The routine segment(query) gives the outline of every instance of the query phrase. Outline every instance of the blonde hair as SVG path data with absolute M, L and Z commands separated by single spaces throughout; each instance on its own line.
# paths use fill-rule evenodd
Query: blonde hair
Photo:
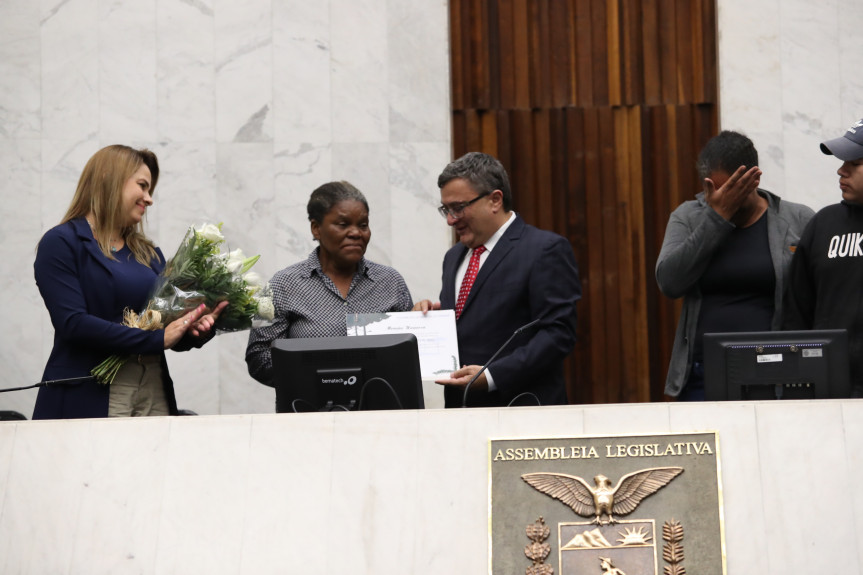
M 101 149 L 90 158 L 80 176 L 74 197 L 61 223 L 92 214 L 94 220 L 91 224 L 99 246 L 106 257 L 116 261 L 110 245 L 111 233 L 120 227 L 122 204 L 122 192 L 126 183 L 143 164 L 150 169 L 151 179 L 149 193 L 153 195 L 159 176 L 158 161 L 155 154 L 147 149 L 137 150 L 125 145 L 112 145 Z M 143 220 L 135 225 L 122 228 L 121 236 L 138 262 L 149 267 L 152 260 L 156 258 L 155 245 L 143 233 Z

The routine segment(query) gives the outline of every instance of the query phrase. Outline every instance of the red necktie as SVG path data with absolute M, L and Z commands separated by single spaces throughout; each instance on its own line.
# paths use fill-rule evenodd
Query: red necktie
M 460 288 L 458 297 L 455 308 L 456 319 L 460 317 L 464 306 L 476 277 L 479 269 L 480 257 L 486 250 L 485 246 L 481 245 L 473 250 L 469 263 Z

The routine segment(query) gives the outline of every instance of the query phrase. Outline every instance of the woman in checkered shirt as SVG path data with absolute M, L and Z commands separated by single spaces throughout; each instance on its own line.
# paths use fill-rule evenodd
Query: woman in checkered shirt
M 275 320 L 271 325 L 251 330 L 246 352 L 246 361 L 250 375 L 260 382 L 272 386 L 272 366 L 270 348 L 272 340 L 295 337 L 327 337 L 347 335 L 346 315 L 356 313 L 384 313 L 394 311 L 410 311 L 414 302 L 402 276 L 393 268 L 371 262 L 364 257 L 371 235 L 368 204 L 362 193 L 350 183 L 341 181 L 323 184 L 311 194 L 307 207 L 313 237 L 319 244 L 306 259 L 277 272 L 269 282 L 274 292 Z

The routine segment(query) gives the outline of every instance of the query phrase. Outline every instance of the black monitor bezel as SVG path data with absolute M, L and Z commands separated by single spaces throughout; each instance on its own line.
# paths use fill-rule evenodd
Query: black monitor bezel
M 287 338 L 274 340 L 271 345 L 273 372 L 272 383 L 276 390 L 276 413 L 287 413 L 302 411 L 412 409 L 424 409 L 424 403 L 417 337 L 410 333 L 310 338 Z M 318 362 L 327 369 L 355 367 L 358 362 L 373 366 L 376 372 L 363 372 L 363 382 L 347 391 L 345 396 L 353 399 L 355 403 L 327 405 L 328 398 L 323 397 L 320 388 L 313 383 L 309 366 Z M 361 402 L 360 397 L 363 387 L 371 379 L 376 379 L 367 386 Z M 392 400 L 389 385 L 398 396 L 398 402 Z M 291 370 L 301 372 L 290 377 Z M 296 409 L 303 405 L 307 409 Z M 378 378 L 384 379 L 387 383 L 381 382 Z
M 793 345 L 798 347 L 813 346 L 821 346 L 829 349 L 828 366 L 833 366 L 827 382 L 816 387 L 813 399 L 837 399 L 850 397 L 851 391 L 847 329 L 822 329 L 817 330 L 705 333 L 703 337 L 705 400 L 710 401 L 743 400 L 740 385 L 729 381 L 727 362 L 727 349 L 735 347 L 748 347 L 763 346 L 765 350 L 780 349 Z

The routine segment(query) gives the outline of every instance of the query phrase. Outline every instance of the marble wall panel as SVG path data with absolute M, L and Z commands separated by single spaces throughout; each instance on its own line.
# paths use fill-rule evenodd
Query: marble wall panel
M 782 33 L 779 44 L 782 79 L 781 89 L 784 123 L 793 125 L 800 132 L 810 131 L 817 137 L 818 131 L 827 123 L 838 121 L 839 109 L 833 106 L 824 106 L 825 102 L 837 99 L 838 95 L 835 84 L 840 77 L 839 70 L 840 59 L 825 56 L 838 53 L 839 44 L 837 0 L 827 0 L 816 5 L 806 2 L 783 2 L 777 14 Z
M 718 443 L 721 488 L 721 502 L 726 533 L 745 531 L 745 536 L 726 538 L 727 572 L 770 572 L 767 553 L 770 530 L 766 524 L 763 506 L 746 504 L 749 498 L 758 501 L 763 500 L 764 481 L 762 477 L 760 461 L 761 455 L 758 449 L 753 449 L 758 433 L 756 407 L 754 403 L 737 402 L 724 404 L 721 410 L 712 409 L 713 403 L 695 404 L 676 403 L 669 411 L 672 429 L 698 431 L 719 432 Z
M 717 0 L 717 11 L 719 53 L 720 115 L 722 127 L 728 129 L 749 130 L 757 126 L 780 130 L 782 122 L 781 107 L 776 105 L 782 99 L 781 22 L 776 16 L 780 11 L 781 0 L 763 0 L 747 4 L 747 10 L 741 9 L 744 3 L 733 0 Z
M 825 556 L 855 573 L 858 540 L 854 531 L 813 528 L 824 521 L 825 513 L 818 505 L 784 505 L 783 502 L 802 502 L 813 497 L 813 490 L 829 476 L 831 494 L 851 494 L 856 482 L 849 477 L 846 460 L 845 431 L 838 423 L 843 419 L 842 402 L 822 403 L 816 411 L 811 403 L 774 404 L 764 403 L 757 407 L 757 428 L 765 522 L 769 526 L 782 526 L 782 537 L 768 536 L 766 551 L 769 572 L 811 572 L 820 570 Z M 829 524 L 853 523 L 853 506 L 843 505 L 829 506 Z M 799 424 L 804 420 L 808 423 L 805 427 Z M 811 549 L 819 549 L 818 554 L 812 553 Z
M 330 0 L 330 26 L 332 121 L 332 137 L 334 142 L 342 143 L 371 142 L 387 142 L 389 134 L 388 75 L 387 16 L 388 0 Z
M 784 135 L 780 129 L 770 131 L 758 130 L 749 130 L 737 127 L 723 126 L 723 128 L 732 129 L 746 134 L 753 142 L 759 155 L 759 163 L 763 173 L 759 186 L 787 199 L 790 192 L 786 187 L 785 173 L 786 149 Z
M 40 8 L 38 3 L 27 0 L 10 0 L 0 4 L 0 36 L 7 47 L 0 62 L 0 136 L 12 138 L 38 138 L 41 128 L 41 81 Z
M 253 420 L 248 475 L 245 488 L 253 497 L 248 498 L 245 511 L 240 573 L 280 575 L 290 570 L 287 566 L 301 561 L 304 573 L 311 575 L 326 573 L 326 563 L 332 535 L 338 536 L 344 532 L 332 524 L 324 509 L 330 495 L 333 467 L 334 413 L 332 417 L 282 416 L 258 417 Z M 272 561 L 273 548 L 278 549 L 283 561 Z M 313 430 L 316 440 L 309 441 L 308 429 Z M 305 539 L 311 533 L 321 536 Z
M 201 425 L 198 418 L 172 418 L 169 425 L 170 440 L 164 460 L 164 482 L 167 487 L 162 498 L 162 509 L 171 509 L 169 513 L 161 512 L 156 530 L 159 534 L 159 551 L 153 573 L 191 573 L 238 572 L 243 538 L 245 506 L 247 500 L 256 496 L 246 488 L 250 471 L 249 465 L 251 428 L 251 419 L 223 416 L 217 425 Z M 183 446 L 196 446 L 191 451 Z
M 846 432 L 844 447 L 848 474 L 852 477 L 863 477 L 863 451 L 857 443 L 848 440 L 852 438 L 863 437 L 863 402 L 855 402 L 842 405 L 843 427 Z M 858 489 L 853 489 L 847 496 L 847 503 L 857 518 L 863 516 L 863 493 Z M 858 569 L 863 567 L 863 546 L 857 545 L 857 561 Z M 863 525 L 857 522 L 857 538 L 863 533 Z
M 437 185 L 437 176 L 451 160 L 449 145 L 443 142 L 422 142 L 418 143 L 393 143 L 390 148 L 389 169 L 389 187 L 392 192 L 391 213 L 394 220 L 391 226 L 391 256 L 395 266 L 401 271 L 415 301 L 423 299 L 439 301 L 443 257 L 452 242 L 452 230 L 436 210 L 440 203 L 440 194 Z
M 98 132 L 100 121 L 99 72 L 100 66 L 98 0 L 47 0 L 41 4 L 41 35 L 40 39 L 41 57 L 41 139 L 62 139 L 80 142 L 93 137 Z
M 647 428 L 651 429 L 656 433 L 666 433 L 671 431 L 667 404 L 658 403 L 633 413 L 625 420 L 615 419 L 608 416 L 609 412 L 600 406 L 593 406 L 585 407 L 584 414 L 584 432 L 588 435 L 620 435 L 630 433 L 636 433 L 638 429 Z
M 449 113 L 440 107 L 439 102 L 449 101 L 449 40 L 446 1 L 436 0 L 424 3 L 390 2 L 387 6 L 387 42 L 390 140 L 394 142 L 437 142 L 448 141 L 450 124 Z
M 417 542 L 413 537 L 419 515 L 417 511 L 423 492 L 418 489 L 419 479 L 415 473 L 396 472 L 390 465 L 397 461 L 399 470 L 415 469 L 422 454 L 418 448 L 416 412 L 402 411 L 383 414 L 368 412 L 351 417 L 335 417 L 331 477 L 351 477 L 349 481 L 332 483 L 328 498 L 319 501 L 322 510 L 330 519 L 331 535 L 338 533 L 340 553 L 327 553 L 322 559 L 326 565 L 325 573 L 347 573 L 359 570 L 365 573 L 394 573 L 414 570 L 404 567 L 413 565 Z M 377 428 L 383 417 L 392 431 L 385 436 L 379 435 Z
M 233 0 L 214 0 L 215 50 L 215 64 L 216 138 L 219 143 L 233 142 L 256 143 L 272 141 L 273 74 L 272 23 L 272 0 L 251 0 L 240 2 Z
M 836 172 L 840 163 L 834 158 L 821 154 L 818 144 L 827 139 L 840 136 L 848 126 L 863 116 L 863 94 L 855 57 L 861 46 L 860 30 L 863 25 L 863 5 L 852 0 L 831 0 L 814 4 L 805 0 L 760 0 L 756 2 L 741 0 L 718 0 L 720 121 L 722 128 L 742 131 L 752 136 L 760 152 L 764 186 L 793 201 L 804 203 L 816 209 L 840 200 Z
M 0 425 L 0 471 L 0 483 L 3 487 L 0 491 L 0 517 L 4 513 L 7 491 L 6 486 L 10 486 L 10 474 L 12 469 L 11 464 L 17 428 L 18 427 L 8 421 L 5 425 Z
M 332 149 L 329 143 L 316 145 L 309 142 L 303 142 L 277 152 L 274 159 L 274 201 L 272 210 L 275 252 L 273 261 L 259 263 L 268 278 L 276 272 L 292 264 L 305 259 L 317 245 L 312 236 L 308 217 L 307 206 L 311 193 L 320 185 L 339 177 L 332 174 Z
M 86 468 L 77 517 L 77 524 L 70 533 L 75 544 L 68 572 L 154 572 L 159 546 L 158 541 L 151 536 L 158 526 L 163 500 L 173 487 L 165 482 L 166 470 L 164 463 L 169 452 L 169 427 L 147 425 L 144 420 L 129 421 L 112 420 L 103 426 L 92 429 L 90 433 L 99 433 L 100 437 L 90 437 L 89 442 L 106 446 L 105 450 L 94 449 L 79 454 Z M 116 454 L 134 454 L 118 466 Z M 86 446 L 76 445 L 75 450 L 83 450 Z M 98 558 L 98 567 L 94 565 L 94 558 Z M 135 485 L 143 486 L 136 489 L 129 488 Z M 103 533 L 104 526 L 112 526 Z
M 333 96 L 331 84 L 331 46 L 330 5 L 326 2 L 310 2 L 303 0 L 273 0 L 273 102 L 274 140 L 277 152 L 301 149 L 306 146 L 316 147 L 327 144 L 332 140 L 332 101 L 343 101 L 344 95 Z
M 861 402 L 845 401 L 681 404 L 433 411 L 235 416 L 130 420 L 0 423 L 0 571 L 7 573 L 277 573 L 301 569 L 305 573 L 484 573 L 488 564 L 488 439 L 589 434 L 654 434 L 665 419 L 665 431 L 680 433 L 713 429 L 719 433 L 728 572 L 820 573 L 828 560 L 850 574 L 860 572 L 859 533 L 861 506 L 853 485 L 860 471 Z M 627 422 L 627 430 L 598 430 L 598 421 Z M 819 499 L 839 494 L 839 503 Z
M 863 21 L 863 3 L 853 0 L 838 0 L 838 47 L 839 73 L 842 80 L 840 87 L 840 116 L 847 125 L 863 116 L 863 77 L 860 73 L 860 55 L 863 51 L 863 36 L 860 32 Z
M 101 146 L 94 137 L 81 140 L 71 140 L 61 139 L 57 140 L 41 139 L 42 166 L 38 174 L 41 180 L 38 195 L 40 201 L 40 219 L 41 229 L 34 229 L 33 232 L 37 238 L 49 229 L 59 224 L 66 212 L 73 198 L 81 172 L 89 159 Z M 12 190 L 5 188 L 3 194 L 10 194 Z
M 803 203 L 825 205 L 839 200 L 835 171 L 839 166 L 836 160 L 821 153 L 818 145 L 823 139 L 839 136 L 850 121 L 840 117 L 838 84 L 841 78 L 839 67 L 838 51 L 839 47 L 837 2 L 833 0 L 816 5 L 804 2 L 785 2 L 779 13 L 783 32 L 781 43 L 784 143 L 786 157 L 799 159 L 785 164 L 786 194 L 804 198 Z
M 229 249 L 241 248 L 248 255 L 259 254 L 264 262 L 272 261 L 274 252 L 272 237 L 272 214 L 274 201 L 273 160 L 271 143 L 225 143 L 218 145 L 216 152 L 216 176 L 218 199 L 213 209 L 218 220 L 224 224 L 222 230 L 226 238 L 225 246 Z
M 221 355 L 223 348 L 226 344 L 220 338 L 211 341 L 201 349 L 194 349 L 183 353 L 167 352 L 166 357 L 174 387 L 178 408 L 198 414 L 220 413 L 220 401 L 221 397 L 219 383 Z
M 485 573 L 488 569 L 488 461 L 489 437 L 520 437 L 524 428 L 521 424 L 504 427 L 498 424 L 498 410 L 486 409 L 472 410 L 467 418 L 463 409 L 448 410 L 426 411 L 418 420 L 417 425 L 419 458 L 414 469 L 417 476 L 417 491 L 420 495 L 416 513 L 417 520 L 413 528 L 417 540 L 423 543 L 417 551 L 417 563 L 412 573 Z M 468 554 L 457 553 L 456 548 L 472 549 Z M 540 432 L 534 427 L 530 433 Z
M 4 488 L 5 494 L 0 525 L 0 571 L 7 573 L 71 573 L 82 501 L 93 477 L 90 472 L 93 442 L 89 422 L 67 427 L 62 422 L 50 422 L 42 424 L 34 424 L 27 434 L 29 441 L 22 442 L 17 438 Z
M 37 368 L 42 361 L 42 347 L 43 327 L 40 314 L 32 312 L 41 306 L 41 300 L 33 280 L 33 260 L 40 233 L 32 225 L 40 219 L 41 202 L 38 194 L 42 162 L 40 142 L 35 139 L 20 140 L 13 144 L 11 140 L 0 139 L 0 180 L 7 183 L 14 196 L 0 204 L 0 261 L 5 262 L 8 271 L 0 280 L 3 296 L 0 300 L 0 314 L 4 334 L 17 345 L 0 345 L 0 365 L 3 369 L 1 388 L 21 387 L 36 384 L 41 378 L 41 370 Z M 29 416 L 36 391 L 0 393 L 0 410 L 12 410 Z
M 122 0 L 100 1 L 98 20 L 99 102 L 100 120 L 99 127 L 101 140 L 105 145 L 135 141 L 154 141 L 157 137 L 157 112 L 156 4 L 154 0 L 129 3 Z
M 152 148 L 159 158 L 160 168 L 160 178 L 153 196 L 153 205 L 147 210 L 147 232 L 161 248 L 166 259 L 173 256 L 190 227 L 208 223 L 228 222 L 233 210 L 220 206 L 220 194 L 218 190 L 216 144 L 211 140 L 197 142 L 183 141 L 157 144 Z
M 215 20 L 212 0 L 198 0 L 194 2 L 177 2 L 157 1 L 156 12 L 156 34 L 158 41 L 155 48 L 157 113 L 155 118 L 159 139 L 171 142 L 195 142 L 212 145 L 215 134 L 215 107 L 216 103 L 215 78 Z
M 547 406 L 542 409 L 514 409 L 500 410 L 498 414 L 498 425 L 501 430 L 509 430 L 499 437 L 503 439 L 521 436 L 529 436 L 541 429 L 544 435 L 550 437 L 572 437 L 588 435 L 585 429 L 585 408 L 576 409 L 568 407 L 552 406 Z M 557 413 L 561 410 L 566 410 L 566 417 L 557 417 Z M 525 430 L 514 435 L 512 430 Z
M 334 180 L 347 180 L 357 187 L 365 196 L 369 204 L 370 212 L 369 217 L 372 236 L 365 256 L 377 263 L 393 266 L 392 255 L 391 257 L 393 220 L 399 216 L 391 210 L 391 191 L 389 187 L 389 146 L 385 143 L 343 143 L 335 142 L 332 147 L 332 176 Z
M 248 340 L 248 332 L 239 332 L 219 336 L 219 360 L 218 367 L 219 413 L 228 414 L 257 413 L 275 413 L 275 392 L 274 388 L 261 384 L 249 376 L 245 359 L 245 351 Z
M 242 248 L 247 255 L 260 254 L 259 263 L 264 262 L 271 267 L 276 261 L 276 247 L 272 239 L 275 221 L 273 212 L 274 192 L 272 143 L 228 143 L 218 145 L 218 184 L 220 197 L 234 200 L 224 204 L 230 207 L 224 218 L 225 224 L 223 229 L 232 244 L 231 248 Z M 272 413 L 274 409 L 273 391 L 253 380 L 248 374 L 244 358 L 248 333 L 219 335 L 218 388 L 220 393 L 219 402 L 222 413 L 236 413 L 249 409 L 253 412 Z M 266 277 L 268 267 L 262 267 L 256 271 Z

